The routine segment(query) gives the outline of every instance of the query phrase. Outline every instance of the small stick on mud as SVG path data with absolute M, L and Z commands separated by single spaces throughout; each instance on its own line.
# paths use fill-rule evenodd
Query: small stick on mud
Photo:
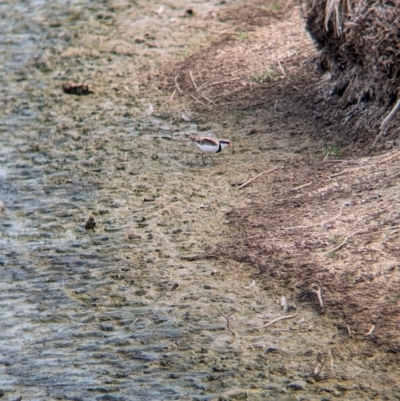
M 380 132 L 377 136 L 372 145 L 372 147 L 374 147 L 379 139 L 382 137 L 380 136 L 385 136 L 386 130 L 387 132 L 387 127 L 391 121 L 400 109 L 400 98 L 387 116 L 383 121 L 380 127 Z
M 222 81 L 211 83 L 206 82 L 199 87 L 198 86 L 197 92 L 206 87 L 209 87 L 219 85 L 236 81 L 242 79 L 239 77 L 231 79 Z
M 271 169 L 263 172 L 259 174 L 253 178 L 247 181 L 243 184 L 236 188 L 238 189 L 238 190 L 244 187 L 256 179 L 265 174 L 268 173 L 272 172 L 278 169 L 278 167 L 275 167 Z
M 372 325 L 372 327 L 370 329 L 365 335 L 368 336 L 372 334 L 375 328 L 375 325 Z
M 169 100 L 170 103 L 173 99 L 176 93 L 176 91 L 175 89 L 171 96 Z
M 321 288 L 317 285 L 313 285 L 312 288 L 312 290 L 316 295 L 321 308 L 323 308 L 324 305 L 321 292 Z
M 293 217 L 299 214 L 300 214 L 300 212 L 296 212 L 298 213 L 295 213 L 291 215 L 286 218 L 282 225 L 282 228 L 285 229 L 285 227 L 284 227 L 287 221 L 291 219 Z
M 358 231 L 356 231 L 349 235 L 344 239 L 344 241 L 334 248 L 329 251 L 326 252 L 322 255 L 324 256 L 337 250 L 344 246 L 348 240 L 350 238 L 354 235 L 360 232 Z
M 282 66 L 279 60 L 278 59 L 278 64 L 281 71 L 284 76 L 286 76 L 287 75 Z
M 216 82 L 206 85 L 209 87 L 223 84 L 228 83 L 239 80 L 242 78 L 238 77 L 236 78 L 235 78 L 227 80 Z
M 189 74 L 192 82 L 197 92 L 198 88 L 194 80 L 194 78 L 191 70 L 189 70 Z
M 298 315 L 296 314 L 292 315 L 290 315 L 282 316 L 272 320 L 272 321 L 265 323 L 263 327 L 266 327 L 273 324 L 274 323 L 281 320 L 293 318 Z
M 380 163 L 384 163 L 390 160 L 395 157 L 399 156 L 400 154 L 400 152 L 397 152 L 392 155 L 380 161 Z
M 183 91 L 181 90 L 177 81 L 178 76 L 175 76 L 174 80 L 175 84 L 176 87 L 180 94 L 183 94 Z
M 313 370 L 310 375 L 310 376 L 314 378 L 319 379 L 321 378 L 320 375 L 324 366 L 325 366 L 327 359 L 326 355 L 325 357 L 321 352 L 318 352 L 317 357 L 317 362 Z
M 228 330 L 232 333 L 233 336 L 237 336 L 236 335 L 232 330 L 230 326 L 230 319 L 229 321 L 230 316 L 235 312 L 233 312 L 227 316 L 228 315 L 226 315 L 221 311 L 217 308 L 215 309 L 225 318 L 227 322 L 227 326 Z
M 291 189 L 291 191 L 295 191 L 303 188 L 308 186 L 312 184 L 314 182 L 311 182 L 304 184 L 297 187 Z
M 331 370 L 334 377 L 339 378 L 335 373 L 334 371 L 333 358 L 332 352 L 330 349 L 329 351 L 331 366 Z
M 323 226 L 327 223 L 336 219 L 341 216 L 342 212 L 344 208 L 348 203 L 346 202 L 344 202 L 341 208 L 339 213 L 335 216 L 329 219 L 319 223 L 303 226 L 296 226 L 288 227 L 284 227 L 284 229 L 288 230 L 293 229 L 304 228 L 308 228 L 320 225 Z M 327 253 L 329 253 L 328 251 Z
M 330 219 L 327 220 L 320 223 L 322 227 L 323 226 L 327 223 L 336 219 L 341 216 L 342 212 L 344 208 L 348 203 L 347 202 L 343 202 L 343 204 L 338 215 L 335 216 Z
M 203 105 L 204 106 L 209 106 L 207 105 L 206 104 L 202 102 L 194 96 L 190 94 L 189 96 L 197 102 Z
M 214 102 L 203 94 L 201 94 L 202 97 L 209 102 L 215 105 L 215 102 Z
M 347 329 L 348 335 L 350 338 L 352 334 L 351 331 L 350 327 L 347 325 L 346 327 Z
M 338 173 L 332 174 L 334 175 L 329 176 L 330 179 L 341 175 L 346 174 L 350 172 L 356 171 L 373 166 L 377 166 L 377 163 L 370 163 L 372 164 L 367 164 L 367 165 L 351 169 L 344 170 Z

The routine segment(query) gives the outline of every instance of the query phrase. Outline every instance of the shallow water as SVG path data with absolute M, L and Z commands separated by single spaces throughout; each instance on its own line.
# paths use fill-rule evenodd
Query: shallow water
M 359 377 L 368 382 L 373 375 L 360 360 L 349 360 L 347 353 L 335 353 L 335 369 L 347 377 L 345 384 L 335 380 L 329 383 L 329 390 L 320 390 L 320 385 L 304 382 L 296 393 L 287 384 L 308 378 L 316 360 L 317 350 L 327 350 L 327 344 L 338 335 L 336 326 L 305 306 L 295 304 L 286 288 L 268 290 L 252 276 L 255 272 L 224 257 L 208 258 L 207 249 L 229 234 L 223 215 L 239 202 L 248 201 L 247 195 L 239 195 L 225 177 L 236 175 L 246 155 L 222 153 L 216 166 L 204 167 L 183 134 L 198 128 L 193 123 L 179 122 L 161 112 L 149 117 L 144 116 L 149 103 L 161 108 L 156 76 L 147 81 L 144 74 L 156 71 L 162 62 L 182 55 L 186 48 L 197 49 L 207 37 L 207 32 L 181 29 L 188 21 L 181 16 L 187 2 L 177 1 L 166 4 L 161 14 L 158 2 L 106 3 L 83 1 L 52 3 L 23 1 L 0 5 L 1 57 L 3 61 L 0 77 L 3 91 L 0 126 L 0 198 L 8 208 L 0 218 L 0 308 L 3 319 L 0 337 L 0 385 L 9 400 L 21 395 L 27 400 L 66 399 L 145 400 L 241 398 L 246 399 L 321 399 L 321 391 L 338 397 L 348 392 L 352 399 L 364 399 L 369 390 L 358 386 Z M 62 94 L 61 83 L 71 79 L 95 82 L 95 94 L 79 97 Z M 264 330 L 263 323 L 288 312 L 296 316 Z M 232 135 L 230 127 L 224 128 L 212 121 L 203 131 L 219 128 L 223 137 Z M 98 223 L 94 231 L 84 229 L 85 221 L 93 213 Z M 217 10 L 228 5 L 197 1 L 193 4 Z M 384 379 L 371 387 L 379 395 L 384 394 Z M 293 311 L 284 311 L 279 303 L 284 294 Z M 142 35 L 156 47 L 143 47 Z M 265 154 L 254 154 L 252 159 L 261 163 Z M 233 336 L 222 313 L 228 315 Z

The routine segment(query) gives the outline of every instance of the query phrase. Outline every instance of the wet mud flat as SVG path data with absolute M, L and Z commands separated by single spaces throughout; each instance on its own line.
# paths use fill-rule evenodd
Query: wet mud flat
M 164 65 L 187 57 L 212 40 L 213 32 L 234 29 L 231 22 L 217 18 L 239 3 L 193 2 L 194 17 L 189 17 L 187 3 L 176 1 L 161 5 L 157 2 L 112 2 L 106 3 L 76 2 L 69 4 L 15 3 L 0 6 L 2 35 L 1 52 L 5 67 L 0 74 L 4 95 L 1 114 L 0 197 L 7 209 L 0 217 L 0 272 L 2 329 L 0 336 L 0 386 L 6 399 L 96 399 L 100 400 L 239 399 L 347 399 L 398 399 L 395 370 L 388 369 L 386 355 L 371 350 L 369 358 L 360 357 L 355 343 L 338 333 L 338 323 L 295 299 L 280 282 L 262 283 L 255 270 L 214 250 L 230 233 L 225 214 L 235 207 L 252 203 L 251 191 L 237 191 L 237 185 L 288 157 L 301 157 L 291 152 L 300 144 L 290 143 L 284 135 L 269 136 L 267 146 L 254 136 L 241 136 L 251 124 L 233 111 L 222 121 L 206 117 L 185 121 L 177 104 L 165 105 L 171 94 L 160 89 Z M 235 153 L 222 152 L 215 165 L 203 166 L 193 144 L 186 142 L 183 134 L 194 131 L 230 138 L 236 145 Z M 70 80 L 93 83 L 94 93 L 84 96 L 65 95 L 60 86 Z M 85 230 L 85 223 L 91 214 L 97 220 L 94 230 Z

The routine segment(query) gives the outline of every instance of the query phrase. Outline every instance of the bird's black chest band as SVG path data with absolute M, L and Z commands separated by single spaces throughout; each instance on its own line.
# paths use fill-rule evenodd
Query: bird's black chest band
M 216 153 L 218 153 L 222 151 L 221 143 L 219 140 L 219 145 L 218 149 Z

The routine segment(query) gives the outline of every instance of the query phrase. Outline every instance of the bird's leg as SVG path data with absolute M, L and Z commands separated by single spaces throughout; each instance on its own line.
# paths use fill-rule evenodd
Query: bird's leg
M 206 165 L 204 158 L 204 154 L 201 154 L 203 162 L 203 165 Z
M 214 160 L 211 155 L 212 154 L 208 154 L 211 159 L 214 165 L 215 164 L 216 164 Z

